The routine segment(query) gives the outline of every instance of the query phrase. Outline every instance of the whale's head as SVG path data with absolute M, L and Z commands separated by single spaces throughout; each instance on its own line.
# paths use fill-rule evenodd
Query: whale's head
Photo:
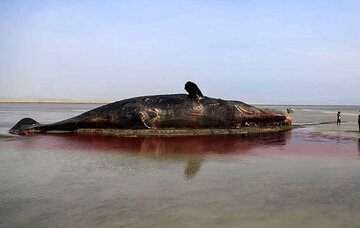
M 274 126 L 291 126 L 292 120 L 290 116 L 278 110 L 263 109 L 255 107 L 251 105 L 243 104 L 235 104 L 234 107 L 235 112 L 234 114 L 234 118 L 237 123 L 237 127 L 260 127 L 269 126 L 267 127 Z

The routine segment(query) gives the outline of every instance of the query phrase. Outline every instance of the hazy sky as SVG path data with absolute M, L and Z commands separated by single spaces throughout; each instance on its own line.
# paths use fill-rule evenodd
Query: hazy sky
M 83 1 L 62 0 L 30 1 L 0 0 L 0 97 L 44 97 L 83 100 L 117 100 L 129 97 L 152 94 L 184 93 L 184 83 L 188 80 L 196 82 L 202 90 L 204 95 L 253 103 L 330 104 L 360 104 L 360 1 L 311 0 L 307 1 L 224 1 L 197 0 L 189 1 L 117 1 L 113 0 Z

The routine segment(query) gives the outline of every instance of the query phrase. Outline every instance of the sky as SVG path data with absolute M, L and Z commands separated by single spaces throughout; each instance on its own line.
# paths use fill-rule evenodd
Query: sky
M 249 103 L 282 104 L 360 104 L 360 1 L 321 0 L 285 1 L 266 0 L 262 1 L 202 0 L 161 1 L 113 0 L 91 1 L 68 1 L 0 0 L 0 97 L 15 98 L 38 97 L 87 101 L 113 101 L 136 96 L 163 94 L 185 93 L 183 88 L 186 81 L 196 82 L 205 96 L 243 101 Z

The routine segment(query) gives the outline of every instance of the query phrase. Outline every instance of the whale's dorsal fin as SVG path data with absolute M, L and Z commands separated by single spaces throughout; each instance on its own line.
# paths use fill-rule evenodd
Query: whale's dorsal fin
M 186 82 L 185 86 L 185 90 L 189 93 L 189 97 L 191 98 L 198 99 L 203 97 L 203 94 L 202 93 L 196 84 L 190 81 L 189 81 L 187 82 Z

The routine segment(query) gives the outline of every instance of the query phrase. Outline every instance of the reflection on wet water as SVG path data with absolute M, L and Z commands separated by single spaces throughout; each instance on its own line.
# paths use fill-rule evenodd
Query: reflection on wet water
M 99 150 L 142 153 L 165 154 L 182 153 L 201 154 L 212 153 L 219 154 L 246 153 L 257 147 L 285 146 L 287 139 L 291 136 L 291 132 L 280 132 L 270 134 L 247 136 L 199 136 L 177 137 L 118 137 L 96 136 L 87 135 L 65 134 L 43 135 L 36 135 L 28 137 L 15 137 L 8 140 L 7 144 L 10 146 L 27 148 L 28 149 L 34 148 L 45 149 L 63 149 L 92 150 L 97 151 Z
M 358 215 L 360 211 L 360 181 L 358 153 L 359 141 L 341 140 L 338 144 L 336 139 L 310 135 L 298 131 L 252 137 L 123 138 L 64 135 L 40 135 L 32 137 L 9 138 L 0 140 L 0 227 L 169 227 L 220 227 L 359 227 Z M 345 150 L 350 156 L 342 156 Z
M 203 157 L 199 156 L 194 156 L 196 157 L 189 158 L 186 164 L 184 171 L 184 175 L 187 180 L 189 180 L 195 177 L 198 173 L 201 167 L 203 161 L 204 161 Z
M 284 146 L 291 135 L 291 132 L 280 132 L 270 134 L 247 136 L 199 136 L 177 137 L 116 137 L 98 136 L 70 134 L 46 135 L 36 135 L 28 137 L 20 137 L 10 138 L 2 142 L 12 148 L 46 150 L 68 150 L 103 151 L 108 151 L 126 153 L 134 153 L 160 156 L 162 153 L 165 157 L 171 154 L 191 154 L 185 163 L 184 172 L 184 177 L 189 180 L 195 177 L 200 170 L 203 162 L 205 154 L 243 154 L 250 153 L 254 149 L 274 147 L 277 148 Z

